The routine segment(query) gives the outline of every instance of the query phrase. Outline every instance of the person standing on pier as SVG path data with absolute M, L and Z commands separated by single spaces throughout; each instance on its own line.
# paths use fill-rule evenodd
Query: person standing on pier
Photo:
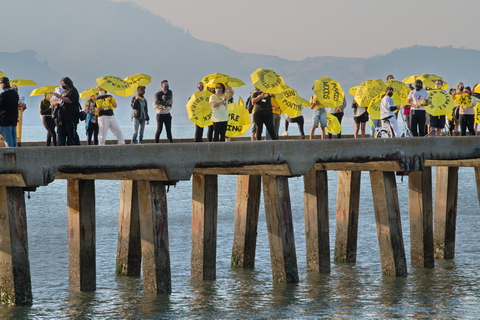
M 384 95 L 382 98 L 380 105 L 380 115 L 382 126 L 382 128 L 386 128 L 387 130 L 390 125 L 393 130 L 396 137 L 400 137 L 400 133 L 399 133 L 397 121 L 394 111 L 398 109 L 398 107 L 394 105 L 394 101 L 391 97 L 393 96 L 393 91 L 394 91 L 392 87 L 387 87 Z
M 320 126 L 321 132 L 321 139 L 325 139 L 326 135 L 326 133 L 325 129 L 327 125 L 327 123 L 326 106 L 320 103 L 318 100 L 316 95 L 312 95 L 310 99 L 310 109 L 314 109 L 314 112 L 312 120 L 312 126 L 310 132 L 310 140 L 314 139 L 315 131 L 318 126 Z M 312 89 L 313 91 L 313 86 Z
M 50 100 L 52 95 L 49 93 L 44 93 L 44 99 L 40 101 L 39 107 L 43 125 L 47 131 L 47 135 L 46 146 L 50 146 L 53 139 L 53 145 L 57 147 L 57 136 L 55 130 L 55 122 L 52 115 L 53 112 Z
M 171 134 L 172 117 L 170 113 L 173 103 L 173 94 L 169 87 L 168 79 L 161 82 L 161 89 L 154 96 L 154 106 L 156 110 L 157 130 L 155 136 L 155 143 L 159 143 L 159 139 L 163 129 L 163 125 L 165 124 L 165 127 L 168 141 L 173 144 L 172 132 Z
M 4 91 L 0 95 L 0 133 L 3 136 L 6 147 L 16 147 L 16 128 L 18 116 L 18 108 L 19 96 L 17 92 L 11 88 L 9 78 L 7 77 L 2 77 L 0 80 L 0 85 Z
M 251 97 L 251 101 L 254 106 L 253 114 L 253 118 L 255 126 L 256 134 L 256 139 L 257 141 L 261 140 L 263 128 L 264 124 L 272 139 L 273 140 L 278 140 L 275 129 L 273 120 L 272 105 L 271 100 L 273 96 L 260 90 L 261 89 L 256 88 Z
M 124 137 L 119 124 L 115 117 L 113 109 L 117 108 L 117 103 L 115 99 L 111 95 L 107 94 L 107 91 L 100 87 L 98 89 L 98 95 L 96 99 L 96 115 L 98 116 L 99 132 L 99 145 L 105 145 L 106 140 L 106 136 L 109 129 L 112 131 L 117 138 L 119 144 L 123 145 L 125 142 Z
M 459 122 L 460 126 L 461 136 L 466 136 L 466 132 L 468 128 L 468 130 L 470 135 L 476 135 L 474 128 L 474 122 L 475 112 L 474 108 L 477 104 L 477 99 L 472 96 L 471 88 L 467 86 L 462 93 L 467 95 L 471 98 L 468 103 L 468 105 L 463 106 L 457 105 L 459 112 Z
M 427 91 L 423 87 L 423 82 L 420 80 L 415 80 L 415 89 L 409 93 L 408 99 L 408 103 L 411 107 L 411 129 L 413 136 L 425 136 L 425 124 L 426 120 L 425 111 L 425 106 L 429 104 L 428 95 Z
M 346 106 L 346 100 L 344 97 L 343 103 L 340 107 L 332 108 L 328 108 L 327 111 L 328 112 L 337 118 L 340 124 L 341 124 L 344 114 L 344 110 Z M 337 138 L 340 139 L 341 137 L 341 131 L 338 135 L 337 133 Z M 332 135 L 333 134 L 329 133 L 328 134 L 329 139 L 332 139 Z
M 195 135 L 194 142 L 203 142 L 203 137 L 204 127 L 201 127 L 196 124 L 195 125 Z M 209 125 L 207 128 L 207 141 L 212 143 L 213 139 L 213 125 Z M 204 90 L 204 85 L 201 81 L 197 83 L 197 91 L 200 92 Z M 212 94 L 215 91 L 211 92 L 210 90 L 214 89 L 212 88 L 207 88 L 207 90 L 209 90 Z
M 144 97 L 145 91 L 145 86 L 139 86 L 137 89 L 137 95 L 133 98 L 131 103 L 132 111 L 131 117 L 134 124 L 133 136 L 130 144 L 137 144 L 137 135 L 138 137 L 138 143 L 141 144 L 143 143 L 143 138 L 145 126 L 149 124 L 149 120 L 147 101 Z
M 438 116 L 434 116 L 430 115 L 429 118 L 429 128 L 430 132 L 434 130 L 434 133 L 430 134 L 433 136 L 441 136 L 442 130 L 445 127 L 446 123 L 446 116 L 444 115 Z M 443 82 L 442 80 L 438 79 L 435 82 L 435 86 L 434 90 L 442 90 Z
M 60 102 L 57 106 L 59 113 L 57 124 L 58 146 L 66 146 L 67 136 L 72 145 L 81 145 L 77 131 L 77 125 L 79 121 L 79 112 L 80 110 L 79 95 L 77 90 L 74 86 L 72 80 L 68 77 L 63 77 L 60 82 L 63 91 L 62 95 L 52 91 L 52 95 L 59 99 L 58 101 Z
M 227 91 L 225 84 L 221 83 L 217 83 L 215 87 L 215 94 L 211 95 L 209 99 L 209 102 L 212 107 L 212 115 L 211 120 L 213 123 L 213 141 L 216 142 L 220 141 L 224 142 L 226 138 L 226 134 L 228 121 L 228 101 L 233 95 L 233 91 L 229 86 Z
M 93 145 L 98 145 L 99 141 L 98 137 L 99 133 L 98 117 L 95 113 L 96 105 L 96 95 L 93 95 L 85 102 L 83 110 L 86 114 L 85 126 L 86 128 L 87 141 L 87 145 L 92 145 L 92 137 L 93 139 Z

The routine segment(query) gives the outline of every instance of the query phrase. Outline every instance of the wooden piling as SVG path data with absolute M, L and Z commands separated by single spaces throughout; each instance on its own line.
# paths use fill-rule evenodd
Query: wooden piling
M 95 191 L 94 180 L 68 180 L 67 186 L 68 202 L 68 229 L 69 251 L 69 288 L 73 291 L 92 291 L 96 290 L 96 259 L 95 236 Z
M 218 175 L 205 175 L 194 172 L 192 187 L 192 242 L 191 265 L 191 278 L 195 279 L 210 280 L 216 279 L 216 253 L 217 231 L 217 216 L 218 194 Z
M 263 175 L 264 199 L 269 241 L 272 270 L 274 281 L 279 282 L 295 283 L 299 281 L 295 246 L 293 225 L 289 190 L 288 185 L 288 178 L 284 176 L 271 176 Z
M 457 209 L 458 187 L 458 167 L 436 167 L 436 174 L 435 200 L 434 213 L 434 242 L 435 258 L 440 259 L 453 259 L 455 252 L 455 241 L 456 223 Z
M 371 171 L 370 174 L 377 230 L 383 274 L 390 275 L 403 276 L 407 275 L 407 269 L 404 245 L 402 233 L 400 213 L 398 201 L 398 197 L 395 176 L 395 172 L 377 172 Z
M 413 267 L 428 268 L 434 268 L 433 233 L 433 220 L 432 197 L 432 186 L 431 167 L 424 167 L 422 171 L 411 172 L 408 177 L 409 187 L 409 203 L 410 233 L 411 263 Z
M 139 212 L 138 189 L 138 185 L 137 181 L 127 180 L 121 180 L 120 196 L 120 200 L 118 226 L 118 239 L 116 263 L 116 274 L 123 276 L 140 276 L 141 266 L 141 250 L 140 231 Z
M 477 191 L 478 198 L 479 204 L 480 206 L 480 167 L 474 167 L 476 181 Z
M 322 273 L 329 273 L 331 268 L 330 263 L 329 222 L 328 211 L 328 180 L 327 171 L 321 170 L 317 171 L 313 169 L 304 176 L 304 213 L 306 245 L 307 270 Z
M 2 303 L 23 306 L 28 306 L 32 305 L 32 298 L 30 268 L 28 252 L 28 243 L 26 213 L 25 207 L 24 194 L 21 187 L 0 187 L 0 298 Z
M 167 197 L 164 183 L 159 181 L 138 181 L 138 191 L 141 243 L 144 289 L 145 292 L 165 294 L 171 294 L 171 275 L 168 230 Z
M 231 262 L 231 266 L 235 268 L 254 268 L 259 210 L 260 203 L 261 183 L 261 175 L 238 175 L 234 227 L 234 237 Z
M 360 195 L 361 171 L 339 171 L 338 175 L 338 179 L 336 213 L 336 229 L 335 244 L 334 259 L 336 262 L 351 263 L 356 263 L 357 247 L 358 225 Z

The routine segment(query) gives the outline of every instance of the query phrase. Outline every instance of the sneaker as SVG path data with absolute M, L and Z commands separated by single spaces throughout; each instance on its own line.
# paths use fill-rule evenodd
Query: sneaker
M 284 131 L 281 136 L 288 136 L 288 131 Z

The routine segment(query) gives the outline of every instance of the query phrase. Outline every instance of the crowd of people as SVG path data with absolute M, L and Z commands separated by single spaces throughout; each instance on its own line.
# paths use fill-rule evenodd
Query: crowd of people
M 77 129 L 79 121 L 85 121 L 86 140 L 88 145 L 105 145 L 108 130 L 115 135 L 119 144 L 125 144 L 123 133 L 114 113 L 117 106 L 116 99 L 103 88 L 97 87 L 98 93 L 91 95 L 81 108 L 79 94 L 72 81 L 68 76 L 60 79 L 60 86 L 53 92 L 45 93 L 39 107 L 42 121 L 47 133 L 46 146 L 81 145 Z M 408 103 L 403 106 L 396 106 L 392 97 L 394 89 L 388 86 L 380 102 L 380 120 L 371 120 L 372 128 L 389 126 L 397 138 L 403 135 L 398 128 L 397 118 L 400 113 L 404 116 L 408 128 L 413 136 L 441 135 L 443 130 L 451 135 L 457 134 L 459 127 L 462 137 L 468 131 L 470 135 L 476 135 L 475 109 L 477 102 L 471 88 L 461 83 L 448 91 L 450 95 L 466 94 L 471 97 L 468 105 L 456 105 L 451 115 L 431 116 L 424 110 L 429 103 L 429 90 L 441 90 L 444 84 L 442 80 L 436 80 L 434 88 L 425 88 L 421 80 L 416 80 L 408 96 Z M 278 140 L 282 113 L 275 100 L 275 96 L 256 88 L 247 100 L 247 107 L 253 117 L 252 140 L 261 140 L 264 126 L 266 129 L 266 139 Z M 17 123 L 19 114 L 26 106 L 19 100 L 18 89 L 10 85 L 8 77 L 1 77 L 0 84 L 3 91 L 0 95 L 0 133 L 3 137 L 7 147 L 17 147 Z M 234 90 L 226 84 L 218 83 L 213 87 L 206 88 L 211 92 L 209 103 L 212 108 L 211 121 L 213 125 L 208 126 L 207 140 L 211 142 L 228 141 L 226 136 L 228 119 L 228 104 L 233 102 Z M 158 144 L 164 127 L 168 142 L 173 143 L 171 111 L 174 97 L 167 80 L 163 80 L 159 91 L 154 94 L 153 106 L 156 114 L 157 128 L 154 141 Z M 131 100 L 133 131 L 131 144 L 143 144 L 145 126 L 150 122 L 145 86 L 137 86 L 136 94 Z M 320 139 L 327 139 L 327 112 L 341 123 L 347 103 L 345 99 L 340 107 L 330 108 L 320 103 L 316 96 L 312 95 L 310 99 L 310 107 L 313 111 L 310 139 L 314 139 L 316 129 L 320 126 Z M 353 100 L 354 138 L 366 137 L 366 125 L 369 121 L 368 110 Z M 301 139 L 305 139 L 304 126 L 305 120 L 303 115 L 292 118 L 285 114 L 285 130 L 281 136 L 287 136 L 290 123 L 297 123 Z M 196 125 L 193 141 L 202 142 L 204 128 Z M 198 81 L 197 88 L 199 92 L 204 90 L 204 84 Z M 393 75 L 388 75 L 387 81 L 394 79 Z M 332 134 L 328 133 L 328 138 L 332 138 Z M 341 138 L 341 132 L 336 137 Z

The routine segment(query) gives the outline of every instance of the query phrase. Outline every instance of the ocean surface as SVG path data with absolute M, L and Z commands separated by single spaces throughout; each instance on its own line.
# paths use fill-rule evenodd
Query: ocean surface
M 144 294 L 142 277 L 121 277 L 115 275 L 115 268 L 120 181 L 96 181 L 97 288 L 95 292 L 71 292 L 68 288 L 68 259 L 66 181 L 59 180 L 30 193 L 30 199 L 26 199 L 32 288 L 34 302 L 32 307 L 0 306 L 0 319 L 209 319 L 213 318 L 232 319 L 319 319 L 480 319 L 480 213 L 473 168 L 460 168 L 459 185 L 456 254 L 454 260 L 436 260 L 434 269 L 413 268 L 410 264 L 410 251 L 408 209 L 408 177 L 397 179 L 404 240 L 408 266 L 408 277 L 382 276 L 369 177 L 368 172 L 363 172 L 359 224 L 357 263 L 353 264 L 332 263 L 331 274 L 306 273 L 306 267 L 303 210 L 303 178 L 289 178 L 298 267 L 300 282 L 296 284 L 279 284 L 272 281 L 267 232 L 262 200 L 259 221 L 255 269 L 247 270 L 230 268 L 230 259 L 233 242 L 233 225 L 235 202 L 235 176 L 219 176 L 217 262 L 217 279 L 213 281 L 194 281 L 190 279 L 191 223 L 191 181 L 182 181 L 170 188 L 167 196 L 172 284 L 172 295 Z M 329 172 L 329 200 L 331 255 L 333 260 L 337 172 Z M 24 127 L 24 141 L 39 141 L 45 139 L 44 127 Z M 193 137 L 194 127 L 174 127 L 174 138 Z M 155 128 L 150 124 L 144 138 L 153 138 Z M 131 127 L 124 127 L 125 138 L 130 138 Z M 297 134 L 296 126 L 292 125 L 290 133 Z

